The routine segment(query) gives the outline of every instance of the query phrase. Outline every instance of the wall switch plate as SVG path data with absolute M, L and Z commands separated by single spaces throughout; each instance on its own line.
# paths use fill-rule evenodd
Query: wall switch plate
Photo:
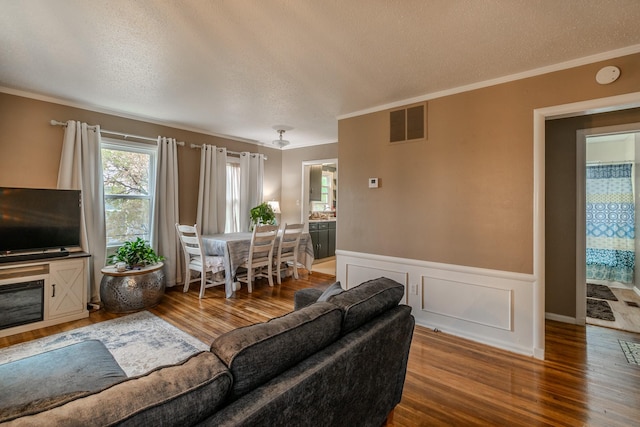
M 378 188 L 378 178 L 369 178 L 368 184 L 369 188 Z
M 410 291 L 411 294 L 417 295 L 418 293 L 418 288 L 417 284 L 411 284 L 409 285 Z

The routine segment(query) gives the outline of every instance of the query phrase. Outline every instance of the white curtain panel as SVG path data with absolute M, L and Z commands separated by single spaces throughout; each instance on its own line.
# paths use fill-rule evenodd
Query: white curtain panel
M 88 124 L 69 120 L 66 124 L 58 176 L 57 188 L 62 189 L 82 190 L 81 237 L 81 244 L 82 250 L 92 255 L 89 259 L 90 272 L 89 291 L 89 298 L 91 302 L 100 302 L 100 283 L 102 276 L 101 270 L 106 264 L 106 237 L 104 207 L 104 195 L 101 150 L 100 126 L 89 126 Z
M 241 231 L 249 232 L 250 228 L 250 210 L 262 202 L 263 196 L 264 160 L 264 155 L 260 154 L 246 152 L 242 152 L 240 156 L 241 180 L 240 187 L 240 207 Z
M 226 212 L 226 169 L 227 155 L 226 148 L 219 148 L 209 145 L 202 145 L 201 150 L 200 177 L 199 184 L 197 216 L 196 220 L 199 230 L 202 234 L 216 234 L 225 232 Z
M 182 277 L 182 267 L 178 259 L 180 250 L 175 225 L 179 220 L 178 166 L 177 157 L 177 140 L 170 138 L 158 137 L 158 150 L 156 174 L 156 191 L 154 217 L 154 235 L 156 239 L 156 245 L 158 254 L 164 257 L 164 268 L 166 279 L 166 287 L 176 286 L 178 279 Z

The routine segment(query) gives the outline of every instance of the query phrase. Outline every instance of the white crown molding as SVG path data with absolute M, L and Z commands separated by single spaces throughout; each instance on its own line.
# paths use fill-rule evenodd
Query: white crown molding
M 640 52 L 640 44 L 597 54 L 564 62 L 534 69 L 523 72 L 475 83 L 441 91 L 427 94 L 353 112 L 338 116 L 338 120 L 350 118 L 381 111 L 452 95 L 501 84 L 563 70 L 598 62 L 638 53 Z
M 288 150 L 320 145 L 331 144 L 322 142 L 316 143 L 298 143 L 294 146 L 290 145 L 282 148 L 277 147 L 270 143 L 249 139 L 216 133 L 196 128 L 187 127 L 176 123 L 159 121 L 151 117 L 138 115 L 133 115 L 107 109 L 92 105 L 88 105 L 63 99 L 48 96 L 16 89 L 0 86 L 0 93 L 4 93 L 8 94 L 71 107 L 119 117 L 168 127 L 231 140 L 248 143 L 276 150 Z M 338 143 L 336 141 L 330 143 Z

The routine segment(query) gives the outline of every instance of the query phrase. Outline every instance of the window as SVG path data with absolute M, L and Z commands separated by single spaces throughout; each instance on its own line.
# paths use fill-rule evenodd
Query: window
M 101 148 L 103 170 L 105 209 L 105 219 L 107 247 L 113 247 L 120 246 L 123 242 L 140 237 L 149 242 L 153 240 L 152 230 L 155 188 L 156 146 L 128 142 L 124 143 L 104 138 Z
M 226 212 L 225 233 L 240 232 L 240 166 L 239 159 L 228 159 L 226 169 L 226 180 L 227 184 L 226 199 Z
M 311 201 L 311 208 L 312 212 L 319 212 L 330 211 L 333 205 L 333 194 L 332 190 L 333 172 L 323 171 L 321 181 L 321 201 Z

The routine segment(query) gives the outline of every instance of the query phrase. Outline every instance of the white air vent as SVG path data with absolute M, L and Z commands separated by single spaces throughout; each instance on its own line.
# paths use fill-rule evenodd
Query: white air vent
M 389 141 L 392 143 L 427 139 L 427 125 L 426 121 L 427 103 L 423 103 L 391 111 L 390 114 Z

